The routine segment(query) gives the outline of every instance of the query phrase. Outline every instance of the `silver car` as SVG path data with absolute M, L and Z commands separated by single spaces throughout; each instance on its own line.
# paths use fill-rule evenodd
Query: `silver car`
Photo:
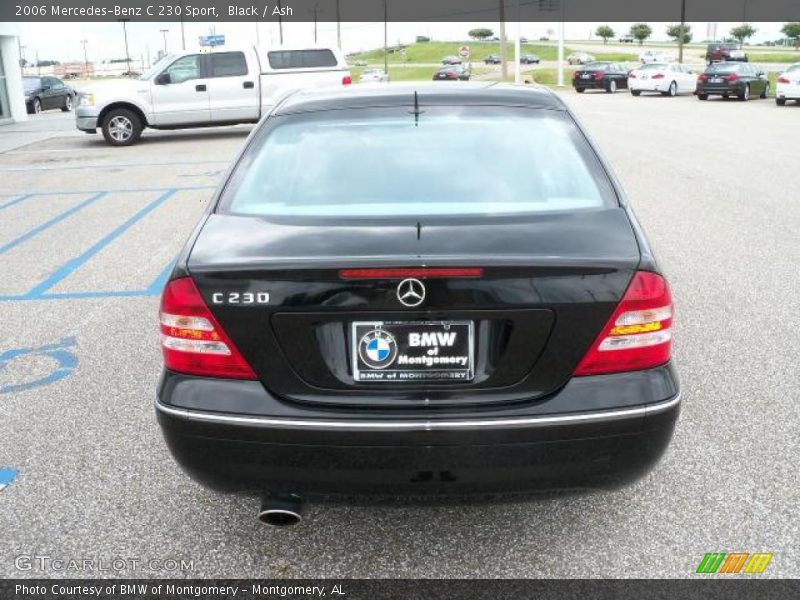
M 380 69 L 365 69 L 362 73 L 359 79 L 359 83 L 372 83 L 376 82 L 381 83 L 389 81 L 389 75 L 384 70 Z

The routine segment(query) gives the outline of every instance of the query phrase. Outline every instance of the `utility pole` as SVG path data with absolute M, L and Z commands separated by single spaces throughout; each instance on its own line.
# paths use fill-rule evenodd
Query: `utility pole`
M 685 36 L 685 20 L 686 0 L 681 0 L 681 20 L 679 42 L 679 48 L 678 61 L 681 65 L 683 61 L 684 38 Z
M 506 40 L 505 17 L 505 0 L 499 0 L 500 22 L 500 47 L 501 69 L 501 76 L 504 82 L 508 76 L 508 71 L 506 61 Z
M 180 0 L 180 23 L 182 42 L 182 50 L 186 50 L 185 30 L 184 26 L 183 9 L 183 0 Z
M 310 12 L 314 14 L 314 40 L 315 46 L 317 43 L 317 34 L 318 16 L 319 8 L 319 4 L 320 3 L 316 2 L 313 8 L 306 9 Z
M 520 0 L 516 0 L 516 23 L 515 56 L 515 84 L 521 84 L 521 34 L 520 11 Z
M 283 45 L 283 41 L 282 16 L 282 11 L 281 0 L 278 0 L 278 7 L 279 11 L 278 15 L 279 33 L 279 41 L 281 46 Z
M 123 28 L 125 47 L 125 55 L 127 66 L 127 70 L 129 74 L 131 70 L 129 50 L 128 45 L 127 31 L 126 24 L 130 19 L 118 19 L 123 24 Z
M 162 33 L 163 39 L 163 50 L 165 56 L 167 53 L 167 34 L 169 31 L 169 29 L 162 29 L 158 30 Z
M 86 78 L 88 77 L 88 63 L 87 50 L 86 45 L 87 47 L 88 40 L 84 39 L 80 41 L 83 48 L 84 60 L 84 72 L 83 77 Z
M 559 0 L 559 4 L 560 16 L 558 34 L 558 61 L 557 84 L 558 87 L 564 87 L 564 57 L 565 51 L 564 47 L 565 29 L 565 0 Z
M 341 50 L 342 46 L 341 41 L 341 23 L 340 4 L 340 0 L 336 0 L 336 9 L 337 31 L 337 47 Z
M 388 75 L 389 71 L 388 70 L 388 0 L 383 0 L 384 12 L 384 72 Z

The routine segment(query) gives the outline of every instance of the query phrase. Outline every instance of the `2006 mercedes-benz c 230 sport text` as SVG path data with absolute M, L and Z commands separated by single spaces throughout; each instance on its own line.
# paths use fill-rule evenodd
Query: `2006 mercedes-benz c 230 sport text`
M 567 107 L 551 91 L 529 86 L 467 84 L 444 88 L 426 85 L 300 92 L 285 97 L 254 131 L 185 247 L 163 293 L 160 318 L 165 367 L 158 391 L 157 414 L 171 453 L 193 478 L 214 489 L 264 495 L 262 520 L 276 524 L 296 521 L 303 497 L 334 494 L 451 495 L 532 491 L 551 488 L 615 487 L 635 480 L 651 469 L 667 448 L 679 412 L 680 390 L 671 355 L 673 309 L 669 288 L 617 181 Z

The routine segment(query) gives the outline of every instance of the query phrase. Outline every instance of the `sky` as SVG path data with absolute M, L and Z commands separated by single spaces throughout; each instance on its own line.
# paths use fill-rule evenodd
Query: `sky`
M 21 23 L 20 39 L 25 59 L 35 61 L 37 51 L 40 60 L 83 61 L 83 47 L 80 40 L 87 40 L 86 49 L 88 60 L 93 62 L 125 57 L 122 23 Z M 216 33 L 226 35 L 226 44 L 240 46 L 254 44 L 258 39 L 262 45 L 278 45 L 278 23 L 259 23 L 257 32 L 255 23 L 225 22 L 216 24 L 202 23 L 188 23 L 184 24 L 187 49 L 196 49 L 198 36 L 210 33 L 213 26 Z M 158 51 L 164 47 L 164 35 L 159 31 L 166 28 L 167 50 L 181 49 L 180 23 L 127 23 L 129 48 L 132 59 L 147 61 L 148 52 L 153 63 Z M 425 35 L 439 41 L 466 40 L 468 30 L 477 27 L 486 27 L 498 31 L 499 23 L 388 23 L 389 44 L 413 42 L 416 35 Z M 343 49 L 348 52 L 372 49 L 383 45 L 383 23 L 341 23 Z M 295 22 L 283 24 L 285 44 L 314 44 L 314 23 Z M 556 39 L 558 23 L 521 23 L 521 36 L 535 41 L 544 35 Z M 599 23 L 566 23 L 566 38 L 578 40 L 597 39 L 593 34 Z M 758 30 L 751 42 L 779 39 L 782 23 L 752 23 Z M 317 36 L 320 44 L 336 45 L 336 23 L 323 22 L 318 24 Z M 666 41 L 666 23 L 649 23 L 653 29 L 652 41 Z M 690 23 L 696 41 L 706 40 L 708 23 Z M 631 23 L 609 23 L 618 37 L 629 30 Z M 717 23 L 717 38 L 725 36 L 736 23 Z M 508 36 L 513 37 L 517 23 L 507 23 Z

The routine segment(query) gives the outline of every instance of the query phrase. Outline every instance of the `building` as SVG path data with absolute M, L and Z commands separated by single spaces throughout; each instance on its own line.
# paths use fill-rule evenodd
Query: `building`
M 0 22 L 0 125 L 19 121 L 23 121 L 27 119 L 21 70 L 20 65 L 19 42 L 19 28 L 17 24 Z

